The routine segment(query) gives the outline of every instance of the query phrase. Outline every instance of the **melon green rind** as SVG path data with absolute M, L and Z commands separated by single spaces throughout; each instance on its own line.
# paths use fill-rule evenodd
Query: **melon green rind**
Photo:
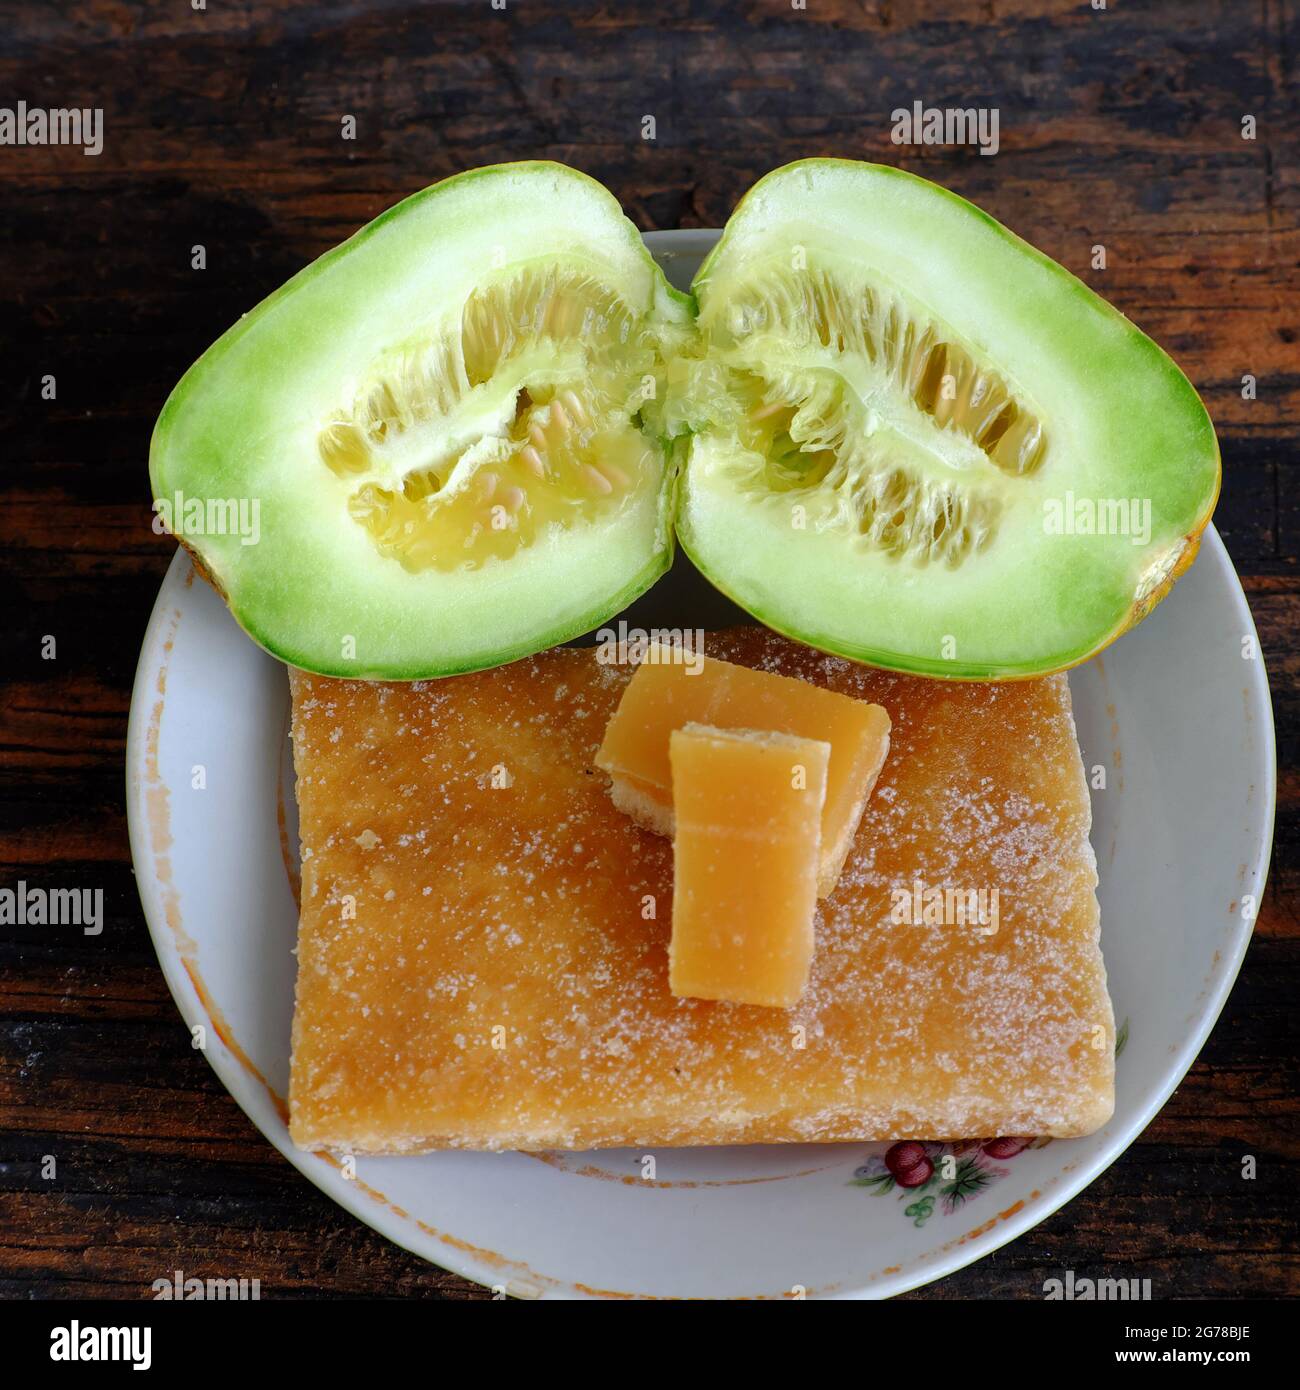
M 598 182 L 562 165 L 539 162 L 488 167 L 445 180 L 401 202 L 293 277 L 237 323 L 188 370 L 163 407 L 150 446 L 153 497 L 256 498 L 260 508 L 260 540 L 247 547 L 232 535 L 178 535 L 251 637 L 289 663 L 326 675 L 410 679 L 484 669 L 538 650 L 596 627 L 653 583 L 672 561 L 674 479 L 666 456 L 659 489 L 636 497 L 606 522 L 543 537 L 506 561 L 491 559 L 475 570 L 411 572 L 376 548 L 371 537 L 346 515 L 346 486 L 319 461 L 315 438 L 369 361 L 450 323 L 468 293 L 493 275 L 564 264 L 607 284 L 664 333 L 689 332 L 694 301 L 669 286 L 614 198 Z
M 992 546 L 952 570 L 877 553 L 833 532 L 795 532 L 765 498 L 757 504 L 736 487 L 736 444 L 724 434 L 695 436 L 682 487 L 677 531 L 684 550 L 713 583 L 771 627 L 828 651 L 901 671 L 958 679 L 1002 679 L 1040 675 L 1084 661 L 1145 615 L 1190 563 L 1217 497 L 1221 473 L 1214 428 L 1191 384 L 1159 347 L 1067 271 L 958 196 L 898 169 L 836 160 L 809 160 L 777 170 L 747 193 L 693 282 L 703 333 L 725 326 L 727 309 L 798 247 L 808 261 L 897 290 L 999 368 L 1041 413 L 1054 444 L 1039 473 L 1005 487 L 1007 516 Z M 1150 544 L 1133 546 L 1127 537 L 1046 536 L 1041 518 L 1044 499 L 1068 494 L 1150 498 L 1153 520 Z M 781 341 L 758 333 L 745 366 L 771 374 L 808 368 L 808 361 L 783 361 Z M 833 372 L 844 365 L 829 353 L 822 367 Z

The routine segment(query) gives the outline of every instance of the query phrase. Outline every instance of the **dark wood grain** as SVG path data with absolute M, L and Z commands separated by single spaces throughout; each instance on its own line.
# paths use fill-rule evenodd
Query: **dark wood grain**
M 106 930 L 93 942 L 71 931 L 6 929 L 0 944 L 0 1296 L 140 1295 L 171 1269 L 261 1278 L 264 1296 L 485 1296 L 391 1245 L 323 1197 L 261 1139 L 190 1044 L 156 964 L 139 908 L 125 836 L 122 755 L 138 643 L 172 546 L 150 530 L 145 463 L 152 420 L 179 374 L 224 328 L 297 269 L 405 193 L 468 166 L 521 157 L 559 158 L 602 178 L 643 228 L 719 225 L 755 177 L 797 156 L 835 154 L 897 162 L 963 192 L 1090 282 L 1174 353 L 1203 395 L 1221 433 L 1226 478 L 1216 520 L 1245 582 L 1268 661 L 1278 725 L 1280 792 L 1274 867 L 1256 938 L 1222 1020 L 1184 1084 L 1136 1145 L 1065 1210 L 993 1256 L 911 1296 L 1037 1298 L 1049 1271 L 1151 1277 L 1156 1297 L 1277 1297 L 1297 1294 L 1297 968 L 1300 963 L 1300 363 L 1300 187 L 1294 83 L 1300 26 L 1285 0 L 1085 4 L 866 1 L 608 3 L 376 3 L 343 5 L 106 0 L 59 6 L 0 4 L 0 90 L 6 102 L 104 107 L 105 151 L 0 148 L 3 425 L 0 718 L 0 884 L 22 877 L 105 889 Z M 888 112 L 913 101 L 1000 109 L 1000 154 L 892 146 Z M 1240 1181 L 1244 1153 L 1258 1155 L 1259 1179 Z M 59 1156 L 57 1182 L 39 1176 L 46 1153 Z M 1094 243 L 1108 247 L 1108 269 L 1089 268 Z M 357 117 L 357 141 L 340 140 L 342 115 Z M 207 247 L 207 270 L 190 270 L 193 244 Z M 41 400 L 44 374 L 57 376 L 57 400 Z M 642 116 L 656 116 L 657 140 L 641 140 Z M 57 660 L 41 659 L 43 635 L 57 637 Z M 1241 398 L 1245 373 L 1258 378 L 1258 399 Z M 1240 137 L 1246 113 L 1259 121 L 1255 141 Z

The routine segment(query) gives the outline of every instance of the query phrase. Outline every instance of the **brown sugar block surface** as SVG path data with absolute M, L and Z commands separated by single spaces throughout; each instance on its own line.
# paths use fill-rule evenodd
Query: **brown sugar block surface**
M 817 905 L 815 955 L 807 991 L 791 1011 L 673 997 L 667 983 L 672 884 L 671 843 L 638 828 L 614 806 L 592 758 L 631 671 L 599 664 L 590 650 L 562 649 L 494 671 L 422 684 L 347 682 L 293 674 L 294 737 L 304 861 L 290 1127 L 298 1145 L 354 1152 L 413 1152 L 437 1147 L 506 1148 L 1081 1134 L 1102 1125 L 1113 1109 L 1113 1023 L 1100 954 L 1088 797 L 1064 677 L 1002 685 L 950 684 L 888 674 L 820 655 L 755 627 L 711 635 L 709 654 L 799 677 L 883 705 L 893 719 L 892 748 L 834 894 Z M 892 920 L 916 886 L 999 891 L 998 931 Z

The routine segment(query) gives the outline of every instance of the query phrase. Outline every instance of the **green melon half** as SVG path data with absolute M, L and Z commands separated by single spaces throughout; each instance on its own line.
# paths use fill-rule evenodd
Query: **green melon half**
M 885 667 L 942 677 L 988 679 L 1038 675 L 1083 661 L 1145 615 L 1190 563 L 1219 492 L 1220 464 L 1214 429 L 1190 382 L 1155 344 L 1081 282 L 969 203 L 930 182 L 888 167 L 837 160 L 807 160 L 767 175 L 745 196 L 694 282 L 700 338 L 695 350 L 723 391 L 692 439 L 677 524 L 683 548 L 716 585 L 771 627 L 822 649 Z
M 494 166 L 449 179 L 402 202 L 296 276 L 237 323 L 188 371 L 167 402 L 153 434 L 150 467 L 156 511 L 191 552 L 249 634 L 279 658 L 318 673 L 403 679 L 489 668 L 596 627 L 654 582 L 672 560 L 674 476 L 668 445 L 643 420 L 643 407 L 657 397 L 667 355 L 691 332 L 692 302 L 670 289 L 614 198 L 586 175 L 553 163 Z

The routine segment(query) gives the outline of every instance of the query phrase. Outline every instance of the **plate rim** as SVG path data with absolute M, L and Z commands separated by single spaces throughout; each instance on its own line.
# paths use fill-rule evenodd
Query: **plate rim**
M 178 547 L 164 576 L 147 625 L 133 682 L 125 754 L 126 805 L 132 865 L 145 921 L 169 991 L 187 1027 L 206 1022 L 219 1045 L 201 1049 L 220 1081 L 258 1131 L 309 1181 L 350 1214 L 417 1257 L 478 1284 L 534 1297 L 601 1298 L 600 1291 L 579 1289 L 568 1279 L 544 1274 L 508 1257 L 465 1249 L 447 1232 L 436 1258 L 420 1243 L 431 1239 L 429 1233 L 384 1208 L 382 1193 L 345 1179 L 319 1155 L 295 1148 L 268 1086 L 260 1085 L 225 1043 L 188 972 L 163 902 L 144 801 L 152 693 L 163 703 L 156 678 L 167 657 L 169 611 L 197 574 L 184 550 Z M 1181 1084 L 1219 1020 L 1254 935 L 1254 921 L 1239 919 L 1230 953 L 1225 952 L 1216 984 L 1207 993 L 1199 1027 L 1188 1032 L 1164 1069 L 1164 1079 L 1106 1147 L 1059 1180 L 1053 1189 L 982 1235 L 956 1247 L 921 1257 L 921 1268 L 880 1279 L 880 1283 L 809 1293 L 821 1301 L 890 1298 L 946 1277 L 1020 1237 L 1058 1211 L 1124 1155 Z M 1254 638 L 1257 660 L 1251 663 L 1249 710 L 1261 731 L 1263 811 L 1253 865 L 1258 895 L 1262 900 L 1270 866 L 1276 815 L 1276 735 L 1267 667 L 1249 602 L 1227 549 L 1211 521 L 1204 534 L 1201 561 L 1213 556 L 1216 567 L 1225 570 L 1230 594 L 1246 633 Z M 652 251 L 688 254 L 707 247 L 719 234 L 709 228 L 649 233 L 644 238 Z M 501 1278 L 510 1268 L 521 1271 L 516 1281 Z

